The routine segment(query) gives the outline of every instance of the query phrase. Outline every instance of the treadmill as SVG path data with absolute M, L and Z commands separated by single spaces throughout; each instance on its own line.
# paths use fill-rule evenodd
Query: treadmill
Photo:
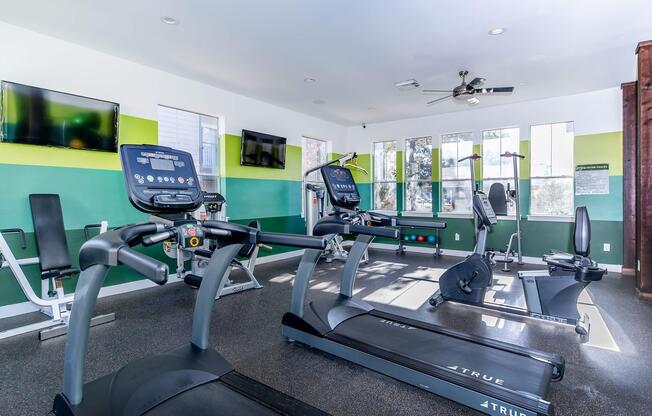
M 457 331 L 378 310 L 368 303 L 353 297 L 353 288 L 358 266 L 364 252 L 375 237 L 398 238 L 398 230 L 386 227 L 409 225 L 419 222 L 434 228 L 445 228 L 445 223 L 397 218 L 358 210 L 360 196 L 350 171 L 338 166 L 328 165 L 321 170 L 335 213 L 321 219 L 314 228 L 314 235 L 324 235 L 330 238 L 337 234 L 357 235 L 343 269 L 339 295 L 333 298 L 314 301 L 305 306 L 310 279 L 321 253 L 321 249 L 307 249 L 302 259 L 295 278 L 290 312 L 283 316 L 283 333 L 286 338 L 321 350 L 452 400 L 489 415 L 529 416 L 553 414 L 553 406 L 546 398 L 550 382 L 562 380 L 565 360 L 559 356 Z M 477 195 L 473 205 L 479 210 L 488 203 L 485 196 Z
M 264 233 L 255 228 L 223 221 L 179 219 L 165 223 L 159 221 L 130 225 L 104 233 L 85 243 L 80 250 L 79 262 L 82 270 L 76 289 L 65 350 L 63 391 L 55 397 L 52 412 L 58 416 L 215 415 L 221 416 L 248 415 L 327 416 L 324 412 L 236 372 L 231 364 L 208 344 L 212 312 L 220 280 L 243 245 L 260 243 L 277 244 L 304 248 L 325 249 L 327 242 L 326 238 L 274 233 Z M 104 279 L 111 268 L 120 265 L 126 266 L 160 285 L 166 283 L 169 271 L 167 265 L 132 248 L 139 245 L 148 246 L 166 241 L 188 250 L 202 247 L 205 239 L 217 239 L 221 246 L 213 253 L 198 291 L 193 316 L 191 342 L 178 348 L 132 362 L 114 373 L 84 384 L 84 367 L 92 312 Z M 203 203 L 203 195 L 190 153 L 160 146 L 140 145 L 124 145 L 119 148 L 130 202 L 139 210 L 151 214 L 171 216 L 196 210 Z

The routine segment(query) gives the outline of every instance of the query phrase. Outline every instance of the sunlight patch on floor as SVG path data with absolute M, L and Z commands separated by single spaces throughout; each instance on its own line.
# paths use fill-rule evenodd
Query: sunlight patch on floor
M 595 305 L 586 289 L 579 295 L 578 308 L 581 316 L 588 315 L 590 326 L 590 333 L 588 342 L 584 343 L 583 345 L 619 352 L 620 350 L 603 317 L 597 306 Z
M 269 279 L 269 282 L 276 283 L 286 283 L 290 282 L 294 279 L 295 275 L 289 273 L 285 273 L 278 276 Z
M 437 290 L 437 284 L 428 281 L 418 280 L 416 281 L 404 279 L 398 279 L 386 287 L 380 288 L 365 296 L 362 300 L 384 304 L 415 311 L 419 309 L 423 304 L 427 302 L 430 297 Z
M 362 272 L 373 273 L 378 273 L 386 275 L 391 273 L 408 267 L 408 264 L 402 263 L 391 262 L 379 261 L 374 261 L 367 265 L 361 265 L 358 270 Z
M 408 278 L 422 280 L 427 280 L 435 282 L 438 282 L 440 277 L 446 270 L 446 269 L 427 267 L 423 266 L 419 266 L 416 270 L 403 274 L 403 277 Z

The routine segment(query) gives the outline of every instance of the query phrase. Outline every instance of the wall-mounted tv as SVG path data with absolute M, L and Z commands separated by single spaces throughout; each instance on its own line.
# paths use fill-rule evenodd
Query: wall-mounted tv
M 0 141 L 4 142 L 113 152 L 117 152 L 118 132 L 119 104 L 115 103 L 11 82 L 1 81 L 0 116 L 1 125 L 0 134 Z
M 271 135 L 247 130 L 242 130 L 241 165 L 281 169 L 285 169 L 286 149 L 286 138 Z

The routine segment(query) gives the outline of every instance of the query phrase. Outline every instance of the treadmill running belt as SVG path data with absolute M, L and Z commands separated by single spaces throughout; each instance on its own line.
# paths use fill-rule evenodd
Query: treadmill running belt
M 503 386 L 511 390 L 527 392 L 541 397 L 545 397 L 553 368 L 547 363 L 502 350 L 463 340 L 403 324 L 398 319 L 395 321 L 367 314 L 363 314 L 347 320 L 341 323 L 327 336 L 339 342 L 343 338 L 359 345 L 366 345 L 392 354 L 398 362 L 410 361 L 419 363 L 420 371 L 425 367 L 434 367 L 445 368 L 468 376 L 491 385 Z

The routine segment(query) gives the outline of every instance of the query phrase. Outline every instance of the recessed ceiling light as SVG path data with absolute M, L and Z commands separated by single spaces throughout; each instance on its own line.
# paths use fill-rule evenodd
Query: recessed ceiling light
M 326 101 L 319 99 L 315 99 L 317 100 L 313 100 L 313 103 L 317 105 L 322 105 L 326 103 Z
M 315 83 L 316 81 L 316 79 L 311 77 L 306 77 L 305 79 L 304 77 L 304 82 L 307 83 Z
M 165 17 L 161 17 L 161 21 L 166 24 L 169 25 L 177 25 L 179 24 L 179 20 L 169 16 L 163 16 Z
M 505 28 L 501 27 L 497 27 L 489 30 L 488 33 L 490 35 L 498 35 L 503 34 L 506 30 Z
M 372 111 L 376 111 L 377 109 L 377 108 L 372 106 L 367 108 L 369 109 L 367 110 Z

